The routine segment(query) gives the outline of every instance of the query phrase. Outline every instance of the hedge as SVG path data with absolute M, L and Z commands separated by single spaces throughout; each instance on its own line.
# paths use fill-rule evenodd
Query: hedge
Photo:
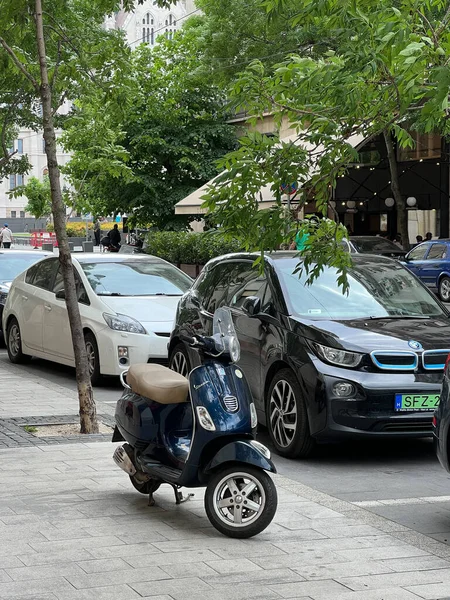
M 215 232 L 196 233 L 176 232 L 154 232 L 148 234 L 145 249 L 147 253 L 157 256 L 175 264 L 198 264 L 203 265 L 213 258 L 228 253 L 242 251 L 244 246 L 237 240 L 229 240 L 219 233 Z
M 68 237 L 85 237 L 86 233 L 86 222 L 69 222 L 66 226 L 66 230 Z M 101 230 L 108 232 L 113 228 L 114 224 L 113 222 L 101 222 Z M 89 220 L 88 225 L 88 230 L 90 234 L 93 234 L 93 222 Z M 46 226 L 47 231 L 52 232 L 54 231 L 54 225 L 51 223 Z M 119 229 L 121 232 L 122 225 L 123 224 L 119 224 Z

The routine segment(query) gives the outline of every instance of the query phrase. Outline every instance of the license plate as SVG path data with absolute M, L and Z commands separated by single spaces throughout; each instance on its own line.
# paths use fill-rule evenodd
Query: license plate
M 439 394 L 395 394 L 395 411 L 433 411 L 438 406 L 440 397 Z

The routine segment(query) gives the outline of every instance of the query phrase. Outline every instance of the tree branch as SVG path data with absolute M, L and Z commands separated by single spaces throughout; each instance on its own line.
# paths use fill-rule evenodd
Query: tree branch
M 38 94 L 40 90 L 40 87 L 37 81 L 25 67 L 18 58 L 13 50 L 9 46 L 4 39 L 0 36 L 0 43 L 8 54 L 9 54 L 12 60 L 15 65 L 22 73 L 32 84 Z
M 440 36 L 443 33 L 447 26 L 448 22 L 450 19 L 450 6 L 449 6 L 443 18 L 442 22 L 440 26 L 436 31 L 435 35 L 438 40 Z
M 432 26 L 430 22 L 426 16 L 419 11 L 421 10 L 416 10 L 417 13 L 424 22 L 429 28 L 432 34 L 435 49 L 437 48 L 439 44 L 437 35 Z

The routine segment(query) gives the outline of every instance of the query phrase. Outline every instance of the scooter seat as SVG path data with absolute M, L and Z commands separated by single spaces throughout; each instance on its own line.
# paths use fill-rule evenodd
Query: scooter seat
M 133 392 L 161 404 L 176 404 L 186 402 L 188 398 L 189 388 L 188 380 L 183 376 L 162 365 L 154 364 L 135 364 L 130 367 L 126 377 L 127 383 L 131 388 Z

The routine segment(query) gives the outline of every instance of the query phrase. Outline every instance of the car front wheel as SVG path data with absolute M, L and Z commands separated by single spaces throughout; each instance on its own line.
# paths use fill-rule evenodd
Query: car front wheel
M 90 331 L 85 334 L 85 344 L 88 363 L 90 377 L 92 386 L 97 386 L 101 384 L 102 380 L 102 376 L 100 370 L 100 364 L 99 353 L 97 343 L 95 337 Z
M 171 369 L 187 378 L 191 369 L 190 364 L 189 358 L 186 350 L 183 344 L 180 343 L 175 346 L 171 352 L 169 360 L 169 365 L 170 369 Z
M 450 302 L 450 278 L 446 276 L 444 276 L 440 281 L 438 290 L 440 299 L 444 302 Z
M 6 338 L 7 351 L 10 361 L 15 364 L 20 364 L 28 362 L 32 357 L 22 352 L 22 340 L 20 328 L 17 320 L 14 318 L 10 320 L 7 327 Z
M 275 376 L 269 388 L 266 400 L 266 408 L 267 424 L 272 442 L 280 455 L 293 458 L 298 457 L 304 458 L 310 455 L 316 443 L 310 434 L 308 417 L 306 407 L 299 384 L 294 374 L 288 369 L 282 369 Z

